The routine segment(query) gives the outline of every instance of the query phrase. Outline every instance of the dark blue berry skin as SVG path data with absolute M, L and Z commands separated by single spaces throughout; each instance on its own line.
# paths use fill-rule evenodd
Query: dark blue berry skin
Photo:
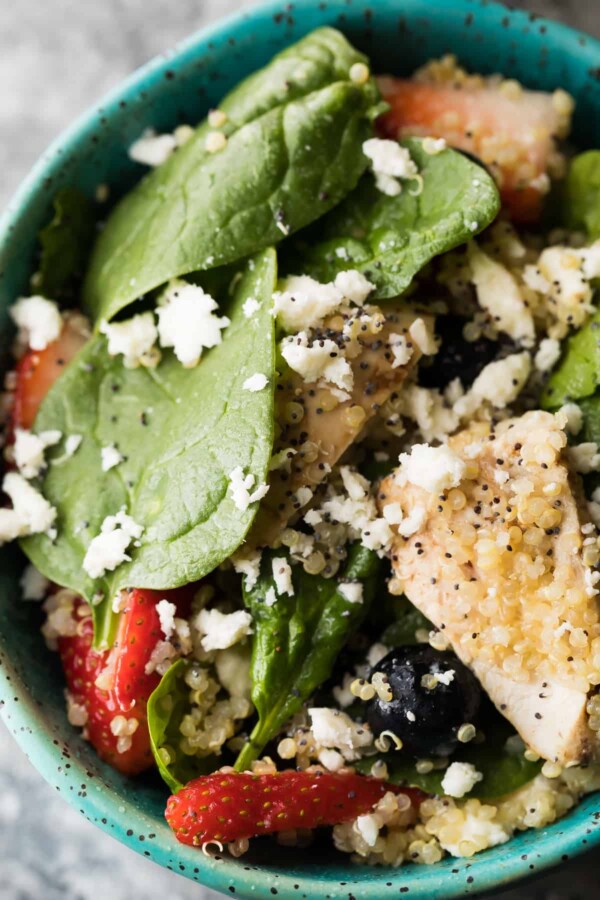
M 472 342 L 467 342 L 463 336 L 464 325 L 470 320 L 454 315 L 443 315 L 436 318 L 436 333 L 441 340 L 441 344 L 437 353 L 432 357 L 430 365 L 422 364 L 419 368 L 419 382 L 422 387 L 444 389 L 454 378 L 460 378 L 464 388 L 470 386 L 486 365 L 493 361 L 498 355 L 501 346 L 498 341 L 492 341 L 484 337 Z
M 371 674 L 380 673 L 386 676 L 393 695 L 391 702 L 383 701 L 377 696 L 367 705 L 367 719 L 375 735 L 387 730 L 391 731 L 403 741 L 403 750 L 420 757 L 449 756 L 458 745 L 457 732 L 463 723 L 475 723 L 482 697 L 481 688 L 476 678 L 451 651 L 436 651 L 428 645 L 409 645 L 395 648 L 372 669 Z M 454 679 L 447 685 L 440 683 L 433 689 L 422 687 L 423 675 L 454 670 Z M 407 718 L 407 712 L 414 713 L 415 722 Z

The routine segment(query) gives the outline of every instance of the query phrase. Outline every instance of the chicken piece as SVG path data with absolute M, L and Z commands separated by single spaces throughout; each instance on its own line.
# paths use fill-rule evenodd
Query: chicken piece
M 536 411 L 494 426 L 478 423 L 449 439 L 450 460 L 440 458 L 440 470 L 435 472 L 430 449 L 417 448 L 381 486 L 380 507 L 398 503 L 405 517 L 420 506 L 421 530 L 408 538 L 396 537 L 392 550 L 393 592 L 404 592 L 413 604 L 441 630 L 459 657 L 470 666 L 501 713 L 510 720 L 528 746 L 544 758 L 566 765 L 583 762 L 598 756 L 598 735 L 590 727 L 598 718 L 587 714 L 597 706 L 597 699 L 588 706 L 590 696 L 600 681 L 600 621 L 597 592 L 598 535 L 589 518 L 579 479 L 569 472 L 563 421 L 549 413 Z M 446 486 L 432 494 L 427 479 L 440 488 L 446 464 Z M 423 454 L 429 453 L 429 468 L 416 465 Z
M 272 546 L 286 525 L 310 500 L 316 487 L 326 476 L 381 406 L 400 385 L 419 360 L 422 352 L 420 344 L 433 351 L 433 318 L 403 309 L 393 310 L 384 315 L 377 307 L 366 307 L 363 316 L 357 316 L 349 322 L 340 315 L 328 319 L 317 335 L 334 341 L 343 347 L 353 373 L 353 389 L 345 394 L 329 383 L 306 383 L 300 375 L 288 368 L 281 375 L 276 390 L 276 420 L 278 431 L 274 451 L 274 466 L 269 479 L 270 490 L 264 499 L 248 539 L 249 546 Z

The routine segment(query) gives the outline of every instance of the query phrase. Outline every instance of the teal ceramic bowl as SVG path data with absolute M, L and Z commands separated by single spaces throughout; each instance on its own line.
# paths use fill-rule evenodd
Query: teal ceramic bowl
M 0 223 L 0 350 L 5 352 L 11 336 L 6 307 L 27 288 L 38 228 L 47 219 L 51 198 L 60 185 L 73 185 L 91 193 L 99 182 L 108 182 L 115 194 L 127 189 L 143 172 L 127 158 L 126 148 L 147 126 L 169 131 L 180 122 L 196 122 L 243 76 L 266 62 L 272 54 L 319 25 L 336 25 L 370 55 L 378 72 L 406 73 L 430 57 L 454 50 L 470 69 L 486 72 L 499 71 L 540 89 L 567 88 L 578 100 L 574 137 L 581 147 L 600 146 L 600 42 L 559 25 L 482 0 L 327 0 L 303 0 L 298 4 L 276 2 L 237 16 L 190 38 L 173 52 L 148 64 L 76 123 L 50 147 L 16 195 Z M 242 859 L 208 858 L 199 851 L 177 844 L 162 817 L 167 792 L 158 780 L 128 781 L 102 763 L 66 720 L 60 669 L 39 635 L 39 609 L 19 601 L 18 574 L 23 562 L 15 548 L 3 548 L 0 565 L 0 695 L 5 723 L 36 768 L 80 813 L 126 845 L 163 866 L 232 896 L 264 898 L 368 898 L 378 900 L 400 894 L 430 900 L 491 891 L 550 867 L 600 843 L 600 798 L 591 795 L 566 818 L 543 830 L 525 832 L 512 841 L 469 860 L 448 859 L 432 867 L 375 868 L 355 866 L 345 857 L 325 848 L 287 854 L 267 842 Z

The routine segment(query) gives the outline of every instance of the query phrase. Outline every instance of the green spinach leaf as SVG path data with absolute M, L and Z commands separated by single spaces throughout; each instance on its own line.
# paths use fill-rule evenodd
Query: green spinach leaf
M 147 708 L 148 724 L 153 755 L 161 776 L 174 794 L 190 781 L 199 776 L 214 770 L 217 764 L 213 756 L 203 757 L 185 755 L 178 747 L 182 736 L 179 727 L 184 716 L 188 713 L 190 706 L 188 695 L 190 691 L 184 679 L 188 664 L 185 660 L 180 659 L 169 668 L 148 700 Z
M 382 643 L 391 648 L 418 643 L 416 633 L 420 628 L 429 631 L 433 628 L 432 624 L 405 596 L 401 597 L 393 597 L 394 605 L 394 614 L 395 620 L 386 628 L 381 637 Z
M 373 599 L 379 562 L 375 554 L 359 545 L 352 545 L 341 579 L 363 582 L 363 603 L 351 603 L 340 593 L 338 578 L 328 579 L 307 574 L 299 567 L 293 567 L 294 596 L 280 596 L 271 607 L 266 604 L 267 593 L 274 585 L 271 569 L 272 554 L 263 554 L 261 575 L 255 587 L 244 595 L 245 603 L 253 615 L 254 631 L 251 669 L 252 681 L 252 699 L 260 718 L 235 764 L 238 771 L 246 769 L 261 753 L 264 747 L 312 694 L 331 674 L 336 658 L 349 637 L 363 620 Z
M 207 352 L 195 369 L 185 369 L 170 352 L 156 369 L 126 369 L 120 358 L 109 358 L 104 337 L 94 337 L 51 389 L 35 422 L 38 431 L 50 428 L 84 436 L 80 447 L 71 458 L 59 464 L 50 464 L 43 486 L 45 496 L 58 509 L 58 537 L 54 543 L 42 534 L 23 540 L 23 549 L 35 564 L 51 580 L 82 593 L 93 604 L 96 646 L 106 646 L 114 635 L 115 617 L 110 604 L 118 589 L 127 586 L 167 589 L 198 580 L 226 559 L 240 545 L 257 511 L 257 502 L 244 511 L 237 508 L 229 490 L 229 474 L 239 466 L 259 484 L 266 481 L 273 441 L 273 390 L 275 359 L 271 298 L 276 278 L 276 256 L 271 248 L 254 259 L 239 282 L 228 314 L 232 318 L 220 345 Z M 82 565 L 87 548 L 106 517 L 124 508 L 144 530 L 139 546 L 128 549 L 132 559 L 98 580 L 87 577 Z M 101 469 L 101 448 L 115 444 L 125 461 L 107 472 Z M 243 389 L 244 380 L 256 372 L 267 374 L 270 386 L 256 393 Z M 251 296 L 262 304 L 251 320 L 245 317 L 241 306 Z M 58 447 L 52 458 L 62 455 Z
M 587 232 L 588 237 L 593 240 L 600 238 L 600 150 L 591 150 L 579 155 L 572 160 L 564 185 L 563 200 L 563 225 L 573 229 L 582 229 Z
M 542 406 L 547 409 L 555 409 L 570 401 L 578 401 L 593 394 L 600 383 L 600 310 L 587 322 L 587 324 L 568 339 L 560 363 L 551 376 L 542 394 Z
M 69 296 L 83 275 L 95 234 L 96 217 L 93 204 L 84 194 L 72 188 L 64 188 L 59 190 L 53 200 L 54 214 L 52 220 L 40 231 L 39 238 L 41 250 L 36 290 L 45 296 L 55 299 L 62 299 L 65 295 Z
M 457 151 L 447 149 L 435 155 L 426 153 L 419 139 L 405 141 L 423 179 L 422 191 L 415 196 L 415 182 L 406 183 L 398 196 L 389 197 L 378 190 L 370 173 L 364 176 L 355 190 L 336 208 L 293 242 L 290 256 L 282 263 L 285 271 L 307 273 L 324 282 L 332 280 L 339 271 L 350 268 L 361 270 L 377 288 L 371 297 L 383 299 L 396 296 L 406 290 L 419 270 L 434 257 L 471 239 L 494 219 L 500 208 L 499 194 L 493 181 L 485 170 Z
M 229 263 L 275 243 L 327 212 L 355 186 L 367 163 L 361 144 L 372 132 L 371 122 L 381 107 L 373 78 L 363 85 L 353 83 L 348 72 L 354 63 L 366 61 L 337 30 L 319 29 L 276 56 L 270 64 L 237 86 L 219 105 L 228 118 L 222 130 L 228 141 L 224 149 L 212 154 L 205 149 L 210 126 L 202 122 L 191 139 L 166 162 L 144 178 L 115 208 L 96 244 L 84 289 L 84 306 L 95 320 L 109 319 L 134 300 L 176 276 Z

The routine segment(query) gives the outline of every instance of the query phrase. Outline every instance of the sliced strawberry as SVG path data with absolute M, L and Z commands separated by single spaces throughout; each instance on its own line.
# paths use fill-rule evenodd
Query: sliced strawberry
M 74 316 L 66 319 L 62 332 L 58 339 L 41 351 L 28 350 L 21 358 L 16 367 L 16 384 L 12 417 L 12 429 L 17 427 L 28 429 L 32 427 L 39 407 L 50 388 L 67 365 L 81 349 L 88 336 L 82 325 L 82 317 Z
M 534 222 L 540 217 L 543 194 L 548 190 L 547 173 L 555 147 L 555 138 L 568 131 L 569 101 L 558 105 L 551 94 L 514 89 L 511 94 L 499 81 L 469 82 L 464 83 L 415 81 L 384 77 L 380 79 L 380 88 L 391 109 L 377 122 L 382 134 L 399 140 L 410 135 L 444 138 L 449 145 L 475 155 L 489 168 L 498 182 L 503 202 L 513 219 L 522 222 Z
M 197 846 L 213 841 L 227 842 L 296 828 L 312 828 L 344 822 L 366 813 L 389 791 L 400 792 L 398 788 L 373 778 L 355 774 L 298 772 L 290 770 L 274 774 L 228 773 L 218 772 L 197 778 L 168 800 L 165 814 L 167 821 L 181 843 Z M 419 791 L 402 789 L 417 805 L 424 796 Z

